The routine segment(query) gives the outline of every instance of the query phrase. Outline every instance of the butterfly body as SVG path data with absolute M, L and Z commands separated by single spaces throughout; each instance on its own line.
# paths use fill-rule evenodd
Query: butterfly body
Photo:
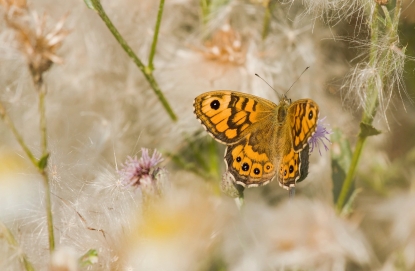
M 278 105 L 268 100 L 256 96 L 234 91 L 211 91 L 199 95 L 194 102 L 194 113 L 211 136 L 220 142 L 227 145 L 224 158 L 227 168 L 236 183 L 248 187 L 254 187 L 269 183 L 276 176 L 281 186 L 287 189 L 305 178 L 308 172 L 308 166 L 309 150 L 308 141 L 316 130 L 319 110 L 317 104 L 309 98 L 293 102 L 284 96 Z

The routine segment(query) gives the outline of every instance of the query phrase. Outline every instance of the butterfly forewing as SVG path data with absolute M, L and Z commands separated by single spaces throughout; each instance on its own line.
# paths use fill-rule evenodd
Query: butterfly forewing
M 276 106 L 275 104 L 269 101 L 252 95 L 231 91 L 212 91 L 199 95 L 194 102 L 194 112 L 209 133 L 217 140 L 225 144 L 233 144 L 239 141 L 252 131 L 256 127 L 258 122 L 271 116 Z
M 296 101 L 289 106 L 287 117 L 290 119 L 286 120 L 290 123 L 291 131 L 293 148 L 295 152 L 298 152 L 304 148 L 308 143 L 308 141 L 315 132 L 317 125 L 319 110 L 318 106 L 313 100 L 309 99 L 305 99 Z

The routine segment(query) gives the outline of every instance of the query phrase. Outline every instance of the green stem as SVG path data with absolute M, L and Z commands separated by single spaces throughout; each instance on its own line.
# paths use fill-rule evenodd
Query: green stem
M 39 97 L 39 105 L 40 123 L 39 123 L 41 138 L 41 142 L 42 156 L 40 161 L 37 165 L 39 172 L 42 176 L 45 188 L 45 203 L 48 229 L 49 245 L 49 250 L 52 254 L 55 248 L 54 234 L 53 221 L 52 210 L 50 185 L 48 175 L 45 169 L 47 165 L 48 156 L 47 143 L 47 133 L 45 101 L 46 92 L 46 88 L 42 81 L 38 81 L 40 82 L 35 82 L 35 86 L 37 90 Z M 44 161 L 42 160 L 47 159 Z
M 101 18 L 107 26 L 115 38 L 127 54 L 133 61 L 136 65 L 142 72 L 148 82 L 169 115 L 173 121 L 177 121 L 177 117 L 170 106 L 168 102 L 165 98 L 154 77 L 150 68 L 146 67 L 140 59 L 136 55 L 115 27 L 105 12 L 99 0 L 91 0 L 94 6 L 94 8 L 98 13 Z
M 337 208 L 339 212 L 340 212 L 345 204 L 351 188 L 352 186 L 355 173 L 362 151 L 366 138 L 367 137 L 359 137 L 354 151 L 349 169 L 345 179 L 343 183 L 341 191 L 339 197 L 337 201 Z
M 155 32 L 153 37 L 153 41 L 151 47 L 151 53 L 150 51 L 148 66 L 151 71 L 155 70 L 154 69 L 153 61 L 156 49 L 161 21 L 164 5 L 164 0 L 160 0 L 160 3 L 157 18 L 155 28 Z
M 24 267 L 26 271 L 33 271 L 35 270 L 33 266 L 28 259 L 25 253 L 22 252 L 14 236 L 10 230 L 2 223 L 0 221 L 0 238 L 4 237 L 11 247 L 15 249 L 18 255 L 19 260 Z
M 53 224 L 52 205 L 51 204 L 51 194 L 49 180 L 47 172 L 43 169 L 40 172 L 42 176 L 44 182 L 45 190 L 45 199 L 47 220 L 48 228 L 49 246 L 49 250 L 51 254 L 54 251 L 55 247 L 54 233 Z
M 46 155 L 47 155 L 47 131 L 46 126 L 45 105 L 45 100 L 46 90 L 45 86 L 42 84 L 38 86 L 39 100 L 39 105 L 40 123 L 41 141 L 42 157 Z
M 351 189 L 359 160 L 364 146 L 365 141 L 367 137 L 361 133 L 358 138 L 350 166 L 342 186 L 340 194 L 336 204 L 338 212 L 340 212 L 345 204 Z M 373 77 L 369 83 L 367 91 L 368 95 L 368 105 L 365 109 L 362 118 L 362 122 L 368 124 L 372 124 L 375 115 L 377 110 L 378 104 L 378 98 L 377 91 L 382 91 L 376 89 L 376 85 Z M 378 7 L 377 4 L 372 13 L 370 28 L 371 28 L 371 39 L 369 60 L 369 64 L 374 70 L 378 62 L 378 56 L 377 51 L 379 26 L 378 21 Z
M 210 10 L 210 0 L 200 0 L 201 9 L 202 15 L 202 22 L 204 26 L 206 26 L 209 20 Z
M 265 10 L 265 12 L 263 22 L 262 39 L 263 40 L 265 40 L 269 32 L 269 28 L 271 15 L 271 11 L 270 2 L 269 2 Z
M 9 127 L 19 144 L 22 148 L 33 164 L 37 167 L 38 163 L 38 161 L 30 150 L 25 143 L 22 137 L 14 125 L 7 113 L 2 103 L 0 101 L 0 116 L 8 127 Z

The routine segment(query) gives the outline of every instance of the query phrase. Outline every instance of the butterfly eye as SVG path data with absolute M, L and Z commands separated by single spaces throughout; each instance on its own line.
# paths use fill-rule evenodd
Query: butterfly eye
M 313 111 L 310 111 L 308 115 L 308 119 L 311 120 L 313 117 Z
M 246 163 L 245 162 L 242 166 L 242 170 L 244 171 L 248 171 L 249 169 L 249 165 Z
M 239 155 L 236 159 L 237 162 L 241 162 L 241 160 L 242 160 L 240 156 Z
M 215 110 L 217 110 L 220 106 L 220 102 L 217 100 L 215 100 L 210 103 L 210 107 Z

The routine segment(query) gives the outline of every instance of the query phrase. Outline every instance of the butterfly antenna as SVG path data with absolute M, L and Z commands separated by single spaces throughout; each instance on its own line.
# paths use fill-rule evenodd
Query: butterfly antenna
M 259 75 L 256 73 L 255 72 L 255 76 L 259 77 L 261 79 L 272 89 L 279 95 L 280 93 L 277 92 L 268 82 Z
M 286 96 L 286 95 L 292 87 L 300 78 L 310 67 L 308 67 L 310 66 L 306 67 L 303 71 L 298 77 L 292 84 L 288 90 L 284 93 L 284 96 Z

